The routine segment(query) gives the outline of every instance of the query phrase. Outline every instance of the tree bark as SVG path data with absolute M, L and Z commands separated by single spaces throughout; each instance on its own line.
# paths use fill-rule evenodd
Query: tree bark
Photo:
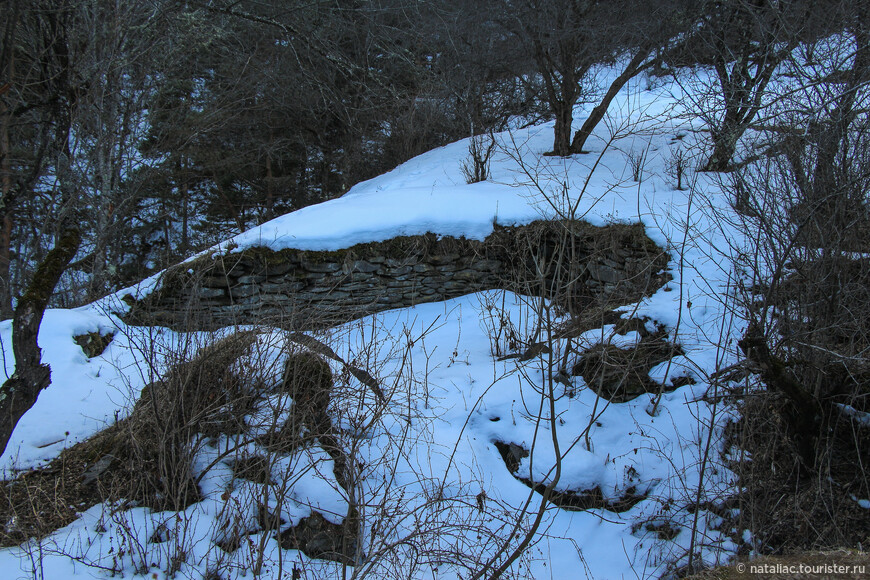
M 714 151 L 701 171 L 726 171 L 730 169 L 732 160 L 736 152 L 738 141 L 749 127 L 762 107 L 762 98 L 776 68 L 790 53 L 794 46 L 793 42 L 785 49 L 778 52 L 765 53 L 765 58 L 757 62 L 750 62 L 753 56 L 746 54 L 730 66 L 724 61 L 716 62 L 715 67 L 720 84 L 725 107 L 725 114 L 720 125 L 712 131 Z
M 180 188 L 182 207 L 182 215 L 181 244 L 180 253 L 183 257 L 188 255 L 190 247 L 189 236 L 189 189 L 186 174 L 183 174 Z
M 573 119 L 573 104 L 561 103 L 551 103 L 554 109 L 555 115 L 554 138 L 553 155 L 563 157 L 571 156 L 571 131 Z
M 271 220 L 274 216 L 274 177 L 272 169 L 271 154 L 267 153 L 265 162 L 266 172 L 266 176 L 265 183 L 266 187 L 265 214 L 265 221 Z M 272 144 L 270 143 L 270 149 Z
M 737 144 L 740 135 L 745 132 L 745 127 L 738 125 L 736 123 L 730 123 L 726 120 L 724 129 L 719 133 L 713 135 L 713 152 L 708 160 L 703 167 L 703 171 L 716 172 L 724 172 L 729 170 L 731 166 L 731 161 L 736 152 Z
M 15 372 L 0 388 L 0 456 L 5 451 L 14 429 L 20 419 L 35 403 L 40 392 L 50 385 L 52 369 L 41 361 L 41 350 L 38 345 L 38 331 L 49 300 L 63 272 L 76 253 L 81 242 L 80 230 L 72 228 L 65 231 L 56 247 L 49 252 L 44 261 L 40 263 L 25 293 L 19 301 L 13 319 L 13 352 L 15 360 Z
M 11 215 L 12 175 L 10 160 L 11 154 L 9 136 L 9 128 L 11 121 L 11 112 L 1 97 L 10 90 L 11 86 L 8 82 L 0 87 L 0 214 L 2 218 L 0 222 L 0 320 L 6 319 L 12 316 L 11 258 L 10 250 L 11 246 L 12 219 Z M 8 66 L 8 74 L 11 79 L 14 63 L 10 55 Z
M 583 147 L 594 129 L 604 117 L 611 103 L 620 90 L 633 78 L 653 63 L 653 61 L 644 64 L 647 54 L 646 50 L 639 50 L 619 76 L 613 82 L 599 104 L 595 107 L 579 130 L 574 134 L 570 149 L 572 153 L 577 154 L 583 153 Z
M 818 149 L 817 160 L 813 177 L 813 186 L 814 202 L 819 203 L 837 188 L 836 172 L 837 156 L 847 136 L 850 127 L 858 114 L 855 108 L 856 100 L 861 87 L 870 81 L 870 30 L 859 20 L 853 32 L 857 48 L 851 68 L 848 72 L 846 85 L 837 97 L 830 115 L 830 121 L 824 125 L 818 139 Z

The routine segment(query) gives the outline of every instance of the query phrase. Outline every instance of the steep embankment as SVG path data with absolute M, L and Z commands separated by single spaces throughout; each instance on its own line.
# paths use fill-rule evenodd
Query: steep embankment
M 592 154 L 563 159 L 540 155 L 550 147 L 552 125 L 501 134 L 489 182 L 466 185 L 460 169 L 469 145 L 462 142 L 425 154 L 387 174 L 355 187 L 344 197 L 277 218 L 140 285 L 80 310 L 48 312 L 39 338 L 55 381 L 17 427 L 2 466 L 30 468 L 55 459 L 49 470 L 17 480 L 15 497 L 41 497 L 28 481 L 50 491 L 67 527 L 55 532 L 30 519 L 8 517 L 7 536 L 43 539 L 0 552 L 0 570 L 55 577 L 104 574 L 239 578 L 258 572 L 268 577 L 335 578 L 357 573 L 382 578 L 457 578 L 505 557 L 531 532 L 530 546 L 512 569 L 520 577 L 654 577 L 683 564 L 690 549 L 712 563 L 738 548 L 718 517 L 733 481 L 719 454 L 727 413 L 719 402 L 716 371 L 733 361 L 728 345 L 740 333 L 728 301 L 729 249 L 741 241 L 722 218 L 731 210 L 710 177 L 695 176 L 692 191 L 677 191 L 663 170 L 673 147 L 693 149 L 691 128 L 657 117 L 671 102 L 665 92 L 636 92 L 614 104 L 619 132 L 597 134 L 587 144 Z M 106 351 L 86 353 L 73 339 L 79 334 L 115 334 Z M 635 182 L 630 160 L 644 150 L 648 164 Z M 7 372 L 12 372 L 8 324 L 1 327 Z M 73 499 L 84 480 L 105 495 Z M 239 324 L 255 328 L 229 339 L 237 330 L 187 331 Z M 112 429 L 57 457 L 107 423 Z M 159 322 L 173 328 L 135 325 L 135 321 Z

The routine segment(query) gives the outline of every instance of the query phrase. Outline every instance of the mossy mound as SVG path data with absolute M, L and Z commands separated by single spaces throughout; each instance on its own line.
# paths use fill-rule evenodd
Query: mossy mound
M 649 376 L 649 371 L 654 367 L 682 353 L 680 346 L 668 341 L 666 331 L 662 328 L 653 333 L 647 330 L 642 320 L 636 319 L 619 322 L 616 332 L 636 331 L 640 336 L 640 340 L 635 346 L 628 348 L 619 347 L 611 344 L 598 344 L 586 350 L 571 370 L 572 375 L 581 376 L 586 384 L 600 396 L 612 402 L 619 403 L 629 401 L 645 393 L 656 393 L 660 391 L 671 391 L 686 383 L 683 379 L 669 385 L 663 385 L 652 380 Z
M 114 333 L 110 333 L 102 334 L 98 332 L 90 332 L 82 335 L 78 335 L 73 337 L 74 342 L 80 346 L 85 354 L 89 358 L 93 358 L 101 355 L 112 341 L 114 337 Z
M 324 421 L 328 421 L 327 410 L 333 385 L 333 377 L 331 369 L 324 359 L 313 353 L 306 351 L 289 353 L 285 366 L 280 389 L 291 397 L 294 403 L 294 416 L 297 421 L 305 424 L 311 429 L 321 425 Z

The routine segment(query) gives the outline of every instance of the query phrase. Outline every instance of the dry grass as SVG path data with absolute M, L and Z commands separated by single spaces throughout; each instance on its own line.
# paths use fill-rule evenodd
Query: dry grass
M 828 417 L 828 432 L 819 434 L 816 452 L 816 466 L 811 470 L 802 465 L 792 439 L 788 435 L 787 417 L 779 410 L 783 407 L 782 395 L 769 392 L 749 394 L 741 407 L 742 419 L 729 428 L 729 438 L 737 446 L 750 454 L 751 460 L 733 464 L 731 468 L 738 474 L 743 492 L 734 498 L 734 506 L 741 510 L 733 523 L 737 530 L 750 529 L 756 541 L 755 549 L 764 552 L 788 553 L 836 549 L 842 547 L 857 548 L 870 545 L 870 514 L 855 501 L 870 496 L 866 469 L 870 456 L 870 429 L 862 428 L 845 415 Z M 744 545 L 743 551 L 748 552 L 750 546 Z
M 244 417 L 253 407 L 259 395 L 255 385 L 250 384 L 252 377 L 242 377 L 235 362 L 250 350 L 256 340 L 256 332 L 237 333 L 197 350 L 195 355 L 174 365 L 164 378 L 145 387 L 130 416 L 123 423 L 121 447 L 110 454 L 121 460 L 120 470 L 135 474 L 128 489 L 122 489 L 125 497 L 134 498 L 157 510 L 180 510 L 199 499 L 199 491 L 191 470 L 191 461 L 194 451 L 189 444 L 197 432 L 213 437 L 221 433 L 239 433 L 245 429 Z
M 0 496 L 0 546 L 15 546 L 30 538 L 40 539 L 74 521 L 79 513 L 103 501 L 106 493 L 105 487 L 99 481 L 90 481 L 88 475 L 95 468 L 105 449 L 113 448 L 120 429 L 117 425 L 104 430 L 90 439 L 65 450 L 44 468 L 23 473 L 14 479 L 2 483 L 3 492 Z
M 649 378 L 649 371 L 657 365 L 683 353 L 681 347 L 667 340 L 667 331 L 663 328 L 659 328 L 654 332 L 647 331 L 643 319 L 619 319 L 616 324 L 616 332 L 622 334 L 631 331 L 637 332 L 640 336 L 640 341 L 632 348 L 622 348 L 609 344 L 597 344 L 586 350 L 572 368 L 571 375 L 582 376 L 586 384 L 600 396 L 610 401 L 619 403 L 629 401 L 644 393 L 655 393 L 661 390 L 671 391 L 687 383 L 678 380 L 676 384 L 662 385 Z
M 74 521 L 78 513 L 106 500 L 133 499 L 155 509 L 181 509 L 199 499 L 199 491 L 191 471 L 191 438 L 197 433 L 240 432 L 244 427 L 243 417 L 251 409 L 258 394 L 249 383 L 252 377 L 241 377 L 233 364 L 251 348 L 257 336 L 252 331 L 233 335 L 200 349 L 191 359 L 176 364 L 161 380 L 149 385 L 144 389 L 130 416 L 68 449 L 44 468 L 23 473 L 13 480 L 4 483 L 0 506 L 0 546 L 13 546 L 32 537 L 40 538 Z

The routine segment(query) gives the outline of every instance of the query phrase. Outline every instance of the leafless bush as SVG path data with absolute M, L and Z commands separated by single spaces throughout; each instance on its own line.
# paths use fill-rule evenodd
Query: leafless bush
M 723 501 L 726 491 L 719 487 L 721 465 L 716 444 L 722 413 L 715 405 L 701 417 L 693 445 L 697 445 L 697 463 L 674 464 L 675 476 L 667 492 L 657 491 L 655 499 L 635 489 L 616 501 L 606 502 L 598 489 L 563 492 L 558 484 L 563 468 L 562 462 L 572 448 L 594 449 L 596 430 L 607 410 L 635 397 L 648 396 L 653 410 L 664 393 L 692 382 L 688 377 L 661 385 L 649 379 L 649 368 L 682 352 L 679 346 L 665 339 L 670 332 L 679 336 L 679 326 L 675 329 L 656 328 L 649 321 L 615 309 L 659 288 L 653 280 L 633 298 L 617 292 L 573 308 L 579 272 L 571 265 L 592 263 L 613 248 L 602 248 L 590 256 L 576 248 L 576 201 L 570 197 L 566 178 L 559 179 L 523 162 L 521 155 L 513 154 L 531 185 L 546 201 L 543 205 L 564 219 L 561 226 L 536 240 L 530 235 L 526 245 L 513 252 L 516 264 L 528 264 L 527 272 L 538 272 L 538 278 L 526 275 L 516 291 L 527 296 L 523 315 L 510 317 L 498 295 L 484 302 L 494 356 L 517 359 L 517 371 L 523 378 L 523 406 L 515 414 L 552 435 L 525 446 L 507 440 L 496 444 L 508 470 L 531 489 L 523 509 L 514 509 L 512 516 L 522 529 L 515 533 L 519 543 L 504 544 L 472 578 L 497 577 L 519 558 L 532 552 L 536 542 L 547 535 L 540 526 L 542 512 L 554 509 L 621 509 L 649 499 L 642 511 L 647 519 L 638 523 L 637 534 L 647 530 L 652 545 L 661 545 L 661 553 L 674 562 L 696 567 L 698 554 L 719 550 L 711 522 L 719 516 L 708 512 L 708 504 Z M 585 429 L 577 436 L 566 437 L 557 412 L 583 388 L 595 394 Z M 635 332 L 639 338 L 637 347 L 622 349 L 591 338 L 590 331 L 610 325 L 618 333 Z M 531 465 L 534 460 L 547 477 L 541 480 L 519 472 L 519 464 Z M 688 553 L 679 553 L 672 540 L 681 533 L 691 537 Z M 642 179 L 645 151 L 634 156 L 635 179 Z M 701 472 L 697 481 L 682 475 L 685 469 Z M 662 461 L 671 461 L 672 450 L 661 449 Z M 587 192 L 569 192 L 578 198 Z M 613 247 L 625 247 L 625 239 Z M 585 381 L 573 377 L 583 373 Z M 679 240 L 671 245 L 680 249 Z
M 631 170 L 632 181 L 639 183 L 643 181 L 643 173 L 648 158 L 649 146 L 643 149 L 632 149 L 625 153 L 625 156 Z
M 146 386 L 128 418 L 123 423 L 122 436 L 127 440 L 120 444 L 129 454 L 127 468 L 130 474 L 139 474 L 134 480 L 138 488 L 131 497 L 154 498 L 157 502 L 154 507 L 178 511 L 200 497 L 192 469 L 192 460 L 196 449 L 191 447 L 195 434 L 216 434 L 244 430 L 244 416 L 250 411 L 257 393 L 257 386 L 248 383 L 252 376 L 241 377 L 235 364 L 252 346 L 257 337 L 252 331 L 232 335 L 207 346 L 197 348 L 189 360 L 175 363 L 164 377 Z
M 668 176 L 673 180 L 677 190 L 681 191 L 685 189 L 684 184 L 686 180 L 689 167 L 689 159 L 687 151 L 679 146 L 671 148 L 670 155 L 665 163 L 665 170 Z
M 316 576 L 338 567 L 346 577 L 404 577 L 439 566 L 471 571 L 517 527 L 497 501 L 480 501 L 481 484 L 469 480 L 457 488 L 451 481 L 405 464 L 430 417 L 429 367 L 411 354 L 415 346 L 424 352 L 427 331 L 405 327 L 384 330 L 375 316 L 366 324 L 347 325 L 341 333 L 305 334 L 264 328 L 239 332 L 212 341 L 196 336 L 133 328 L 147 363 L 142 375 L 152 378 L 127 417 L 63 456 L 71 469 L 38 475 L 41 486 L 15 486 L 25 498 L 74 484 L 76 494 L 60 494 L 59 510 L 71 505 L 81 509 L 105 501 L 102 519 L 90 530 L 84 553 L 75 542 L 51 548 L 88 566 L 114 573 L 132 570 L 143 573 L 158 569 L 171 578 L 201 564 L 212 573 L 267 574 L 279 570 Z M 301 479 L 315 476 L 341 498 L 342 511 L 327 512 L 298 491 Z M 44 517 L 42 522 L 21 521 L 20 534 L 7 538 L 12 545 L 35 531 L 42 536 L 75 519 L 75 509 L 62 519 Z M 282 555 L 288 549 L 300 550 L 308 560 L 287 562 Z M 193 562 L 193 554 L 202 554 L 202 543 L 209 545 L 205 561 Z M 95 492 L 93 499 L 83 504 L 82 486 Z M 196 524 L 199 516 L 213 520 L 206 531 Z M 29 509 L 26 501 L 14 501 L 17 510 Z M 78 484 L 84 471 L 88 486 Z
M 490 173 L 490 161 L 493 154 L 495 152 L 497 143 L 491 131 L 484 134 L 476 135 L 472 136 L 469 140 L 468 151 L 469 157 L 464 160 L 461 165 L 461 170 L 468 184 L 478 183 L 488 180 Z
M 497 359 L 519 351 L 524 346 L 528 345 L 526 334 L 527 329 L 522 321 L 516 322 L 509 316 L 506 303 L 507 292 L 488 292 L 480 294 L 481 302 L 481 310 L 486 312 L 481 321 L 485 326 L 490 343 L 490 352 Z

